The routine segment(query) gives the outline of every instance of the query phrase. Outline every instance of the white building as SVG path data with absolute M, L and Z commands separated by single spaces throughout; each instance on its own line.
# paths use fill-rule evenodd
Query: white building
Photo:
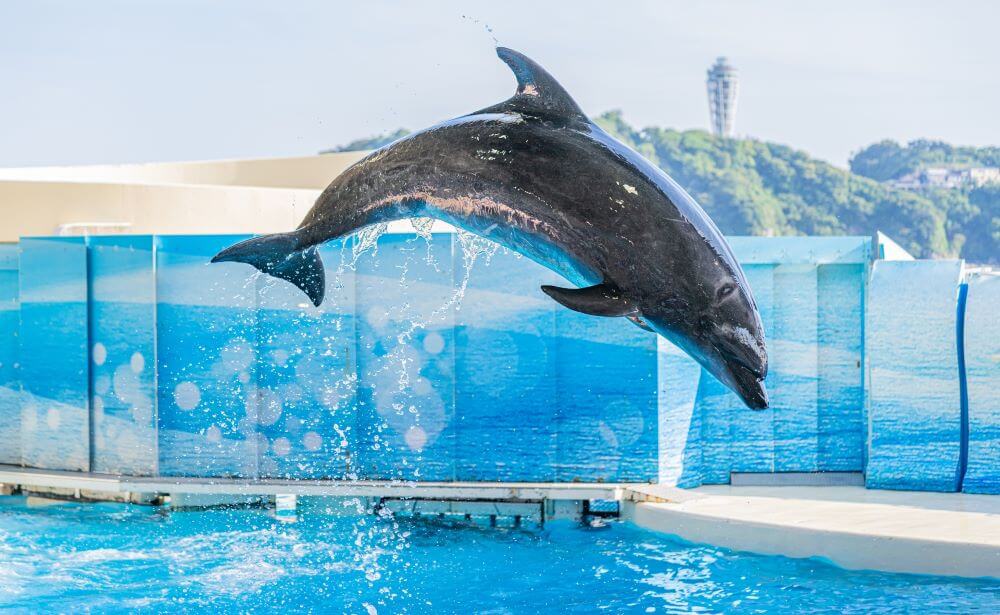
M 969 186 L 976 187 L 991 183 L 1000 183 L 1000 168 L 993 167 L 958 168 L 936 167 L 930 167 L 910 173 L 888 183 L 896 188 L 909 189 L 943 188 L 950 189 L 965 187 Z

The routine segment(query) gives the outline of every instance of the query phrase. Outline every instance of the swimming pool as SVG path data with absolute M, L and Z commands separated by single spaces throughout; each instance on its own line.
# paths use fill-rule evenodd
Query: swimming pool
M 159 612 L 166 608 L 177 610 L 391 613 L 434 613 L 627 612 L 1000 612 L 1000 582 L 846 571 L 817 561 L 740 554 L 713 547 L 690 545 L 616 521 L 600 531 L 569 522 L 552 522 L 540 529 L 488 529 L 384 516 L 305 514 L 296 523 L 279 522 L 263 511 L 250 509 L 179 512 L 141 506 L 72 503 L 30 508 L 22 497 L 1 497 L 0 502 L 0 611 L 40 611 Z

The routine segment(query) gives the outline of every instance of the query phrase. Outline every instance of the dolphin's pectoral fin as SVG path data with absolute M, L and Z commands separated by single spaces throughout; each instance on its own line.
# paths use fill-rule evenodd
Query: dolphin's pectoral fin
M 517 79 L 518 87 L 514 97 L 499 105 L 500 108 L 514 110 L 549 114 L 564 117 L 576 117 L 588 121 L 586 116 L 569 94 L 547 71 L 523 54 L 505 47 L 496 48 L 497 56 L 508 65 Z
M 646 331 L 651 332 L 655 332 L 652 328 L 647 325 L 638 314 L 634 314 L 625 317 L 628 319 L 634 324 L 640 328 Z
M 616 286 L 605 283 L 584 288 L 572 289 L 543 285 L 540 289 L 566 308 L 589 315 L 609 317 L 635 316 L 638 314 L 638 309 L 624 297 Z

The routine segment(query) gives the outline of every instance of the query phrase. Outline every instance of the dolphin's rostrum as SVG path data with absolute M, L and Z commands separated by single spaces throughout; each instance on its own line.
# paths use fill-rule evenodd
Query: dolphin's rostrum
M 410 135 L 376 151 L 343 172 L 323 192 L 296 231 L 249 239 L 220 252 L 213 260 L 242 262 L 299 286 L 317 306 L 324 299 L 324 269 L 315 246 L 372 224 L 426 215 L 485 236 L 554 270 L 581 288 L 541 287 L 544 292 L 567 308 L 597 316 L 624 317 L 678 345 L 754 409 L 767 408 L 768 398 L 763 382 L 768 368 L 762 323 L 744 273 L 717 227 L 688 193 L 662 171 L 591 122 L 554 78 L 523 54 L 499 47 L 496 53 L 513 70 L 519 86 L 513 97 L 499 104 Z

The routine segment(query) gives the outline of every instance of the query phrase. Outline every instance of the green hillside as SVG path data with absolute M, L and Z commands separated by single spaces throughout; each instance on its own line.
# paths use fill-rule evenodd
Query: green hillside
M 915 140 L 903 146 L 892 140 L 885 140 L 866 147 L 851 158 L 850 167 L 852 172 L 880 181 L 897 179 L 909 173 L 933 166 L 950 167 L 954 168 L 978 166 L 989 167 L 1000 167 L 1000 147 L 982 147 L 954 146 L 944 142 L 928 140 Z
M 1000 263 L 1000 184 L 965 190 L 904 191 L 875 181 L 898 177 L 923 164 L 970 164 L 1000 167 L 1000 148 L 953 148 L 940 143 L 916 142 L 904 148 L 890 142 L 879 143 L 862 150 L 852 161 L 853 174 L 787 146 L 748 139 L 720 138 L 700 130 L 681 131 L 652 127 L 639 130 L 626 123 L 619 112 L 613 110 L 594 119 L 599 125 L 658 165 L 689 191 L 725 233 L 753 235 L 869 235 L 882 230 L 918 257 L 963 257 L 974 263 Z M 375 148 L 407 134 L 405 130 L 353 143 L 335 151 Z
M 852 234 L 871 235 L 876 229 L 885 232 L 919 257 L 943 257 L 960 255 L 972 262 L 1000 262 L 1000 186 L 989 186 L 971 190 L 940 190 L 918 193 L 895 189 L 863 176 L 846 171 L 786 146 L 753 140 L 718 138 L 700 130 L 680 131 L 658 128 L 635 129 L 627 124 L 618 112 L 610 112 L 596 118 L 597 123 L 661 167 L 693 195 L 725 233 L 764 235 L 800 234 L 813 235 Z M 986 153 L 976 163 L 987 165 Z M 967 148 L 955 148 L 968 154 Z

